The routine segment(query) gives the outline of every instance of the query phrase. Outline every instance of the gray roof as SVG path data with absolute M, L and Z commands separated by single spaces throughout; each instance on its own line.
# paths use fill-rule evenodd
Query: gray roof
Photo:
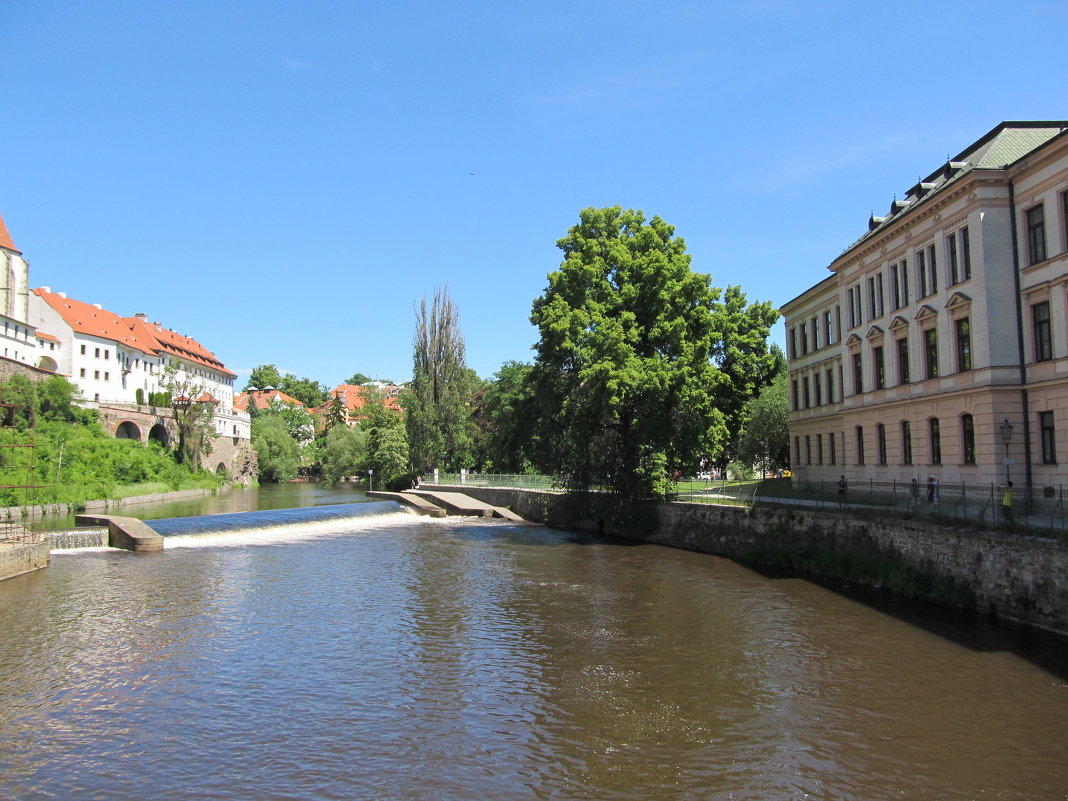
M 881 229 L 974 169 L 1003 169 L 1028 155 L 1058 136 L 1068 133 L 1068 121 L 1007 121 L 1000 124 L 909 190 L 904 200 L 892 202 L 885 216 L 872 215 L 869 221 L 869 231 L 842 251 L 846 253 Z

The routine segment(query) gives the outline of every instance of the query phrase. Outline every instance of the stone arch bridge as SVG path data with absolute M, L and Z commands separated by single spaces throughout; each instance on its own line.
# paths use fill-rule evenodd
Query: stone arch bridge
M 168 448 L 173 448 L 177 442 L 177 430 L 170 408 L 101 401 L 85 405 L 97 408 L 101 424 L 110 435 L 116 438 L 136 439 L 144 443 L 155 441 Z M 246 479 L 252 469 L 254 458 L 250 441 L 236 437 L 217 436 L 212 443 L 211 453 L 202 457 L 202 467 L 215 472 L 224 472 L 233 479 Z

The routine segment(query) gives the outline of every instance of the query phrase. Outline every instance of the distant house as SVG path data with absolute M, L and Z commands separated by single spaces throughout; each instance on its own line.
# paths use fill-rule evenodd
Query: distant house
M 330 399 L 325 404 L 310 410 L 315 420 L 316 432 L 324 431 L 335 398 L 341 398 L 344 414 L 344 424 L 351 428 L 368 415 L 363 411 L 376 391 L 381 395 L 384 407 L 399 416 L 402 412 L 399 402 L 401 387 L 374 382 L 367 385 L 358 386 L 349 384 L 341 384 L 330 391 Z
M 267 410 L 274 404 L 280 404 L 298 409 L 307 415 L 307 424 L 303 427 L 305 436 L 300 437 L 302 442 L 310 441 L 315 435 L 315 420 L 303 402 L 277 389 L 266 389 L 264 390 L 243 391 L 234 398 L 234 407 L 236 411 L 247 412 L 251 401 L 257 410 Z

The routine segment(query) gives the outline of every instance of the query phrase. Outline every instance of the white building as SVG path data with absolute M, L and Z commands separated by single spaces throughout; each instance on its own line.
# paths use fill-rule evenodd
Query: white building
M 830 276 L 784 306 L 791 386 L 791 457 L 795 476 L 802 483 L 836 480 L 839 475 L 875 481 L 908 481 L 934 475 L 943 483 L 982 484 L 1007 480 L 1041 489 L 1068 484 L 1062 463 L 1068 462 L 1068 436 L 1058 434 L 1068 420 L 1068 121 L 1004 122 L 914 185 L 882 215 L 869 218 L 868 231 L 830 264 Z
M 165 367 L 174 362 L 179 368 L 174 380 L 190 385 L 192 401 L 215 403 L 215 428 L 219 435 L 247 439 L 250 435 L 248 415 L 234 409 L 234 374 L 213 354 L 197 341 L 169 330 L 158 323 L 150 323 L 144 314 L 123 318 L 99 305 L 72 299 L 46 286 L 31 292 L 29 306 L 31 319 L 38 330 L 54 337 L 59 344 L 55 351 L 55 371 L 69 377 L 87 400 L 97 403 L 151 405 L 155 395 L 168 391 Z

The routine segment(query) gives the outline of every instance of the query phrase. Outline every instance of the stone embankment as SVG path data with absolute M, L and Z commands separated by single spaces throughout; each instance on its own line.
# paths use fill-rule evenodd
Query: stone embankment
M 753 509 L 693 503 L 648 504 L 622 509 L 596 494 L 579 498 L 558 493 L 494 488 L 437 486 L 439 490 L 460 490 L 489 504 L 509 507 L 527 520 L 723 556 L 756 568 L 822 580 L 870 586 L 916 598 L 978 611 L 1068 635 L 1068 542 L 944 523 L 880 516 L 870 518 L 809 510 L 757 507 Z

